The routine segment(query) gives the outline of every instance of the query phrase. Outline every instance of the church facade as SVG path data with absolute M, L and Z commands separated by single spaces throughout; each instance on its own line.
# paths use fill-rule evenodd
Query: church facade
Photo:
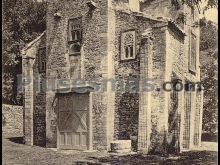
M 195 84 L 200 82 L 199 41 L 198 10 L 185 5 L 176 6 L 166 0 L 143 1 L 135 0 L 52 0 L 48 2 L 47 17 L 47 30 L 23 49 L 23 77 L 28 80 L 24 86 L 24 140 L 26 144 L 62 149 L 85 150 L 112 150 L 111 143 L 126 141 L 131 142 L 131 151 L 150 152 L 159 152 L 165 150 L 169 152 L 174 151 L 178 152 L 191 150 L 201 145 L 203 98 L 203 91 L 197 87 L 192 90 L 186 90 L 185 84 Z M 176 89 L 173 84 L 178 85 Z

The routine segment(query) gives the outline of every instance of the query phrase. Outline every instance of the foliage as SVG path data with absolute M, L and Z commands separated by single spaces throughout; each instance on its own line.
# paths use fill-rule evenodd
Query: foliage
M 200 50 L 203 51 L 211 48 L 215 48 L 216 47 L 218 43 L 216 42 L 218 42 L 217 33 L 217 27 L 215 27 L 211 21 L 208 21 L 204 18 L 200 20 L 201 32 L 202 34 L 200 38 Z
M 178 5 L 185 4 L 189 6 L 194 6 L 199 7 L 200 5 L 203 1 L 204 0 L 171 0 L 171 3 L 174 5 Z M 203 9 L 206 10 L 207 10 L 211 8 L 218 8 L 218 0 L 205 0 L 205 1 L 207 4 L 205 8 Z
M 20 102 L 16 97 L 21 97 L 17 94 L 16 83 L 16 76 L 21 73 L 21 50 L 26 44 L 32 40 L 46 29 L 46 1 L 39 2 L 35 0 L 3 0 L 3 59 L 2 57 L 3 63 L 2 67 L 3 71 L 3 99 L 2 97 L 4 103 L 17 104 Z M 23 99 L 18 99 L 21 100 Z
M 218 32 L 218 29 L 211 22 L 204 19 L 202 19 L 201 28 L 201 36 L 200 40 L 201 40 L 200 46 L 201 54 L 200 52 L 201 60 L 200 58 L 201 64 L 201 75 L 202 83 L 204 87 L 204 104 L 203 109 L 204 107 L 203 121 L 204 125 L 203 126 L 203 130 L 209 132 L 209 133 L 213 133 L 217 130 L 217 126 L 218 112 L 217 114 L 218 107 L 218 103 L 217 99 L 218 93 L 218 85 L 217 74 L 218 66 L 217 62 L 218 58 L 218 43 L 217 45 L 218 40 L 217 36 Z
M 206 0 L 207 2 L 207 7 L 206 5 L 205 10 L 207 10 L 211 8 L 218 8 L 218 0 Z
M 179 9 L 182 4 L 185 4 L 192 7 L 192 6 L 199 7 L 201 3 L 205 1 L 207 4 L 204 9 L 204 11 L 205 11 L 211 8 L 218 8 L 218 0 L 171 0 L 172 5 L 176 6 L 177 9 Z M 141 2 L 146 3 L 150 3 L 156 0 L 141 0 Z

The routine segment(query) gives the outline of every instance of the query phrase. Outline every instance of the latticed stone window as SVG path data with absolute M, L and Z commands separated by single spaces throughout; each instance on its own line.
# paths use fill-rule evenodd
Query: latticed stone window
M 136 50 L 135 35 L 135 31 L 130 31 L 122 33 L 121 40 L 121 60 L 134 59 L 135 59 L 136 55 Z
M 38 63 L 39 73 L 43 73 L 46 72 L 46 48 L 40 48 L 38 52 Z
M 196 37 L 192 32 L 191 34 L 190 41 L 190 45 L 189 60 L 189 70 L 195 73 L 196 71 L 196 58 L 197 50 L 196 52 L 197 46 L 195 45 L 197 45 L 196 41 Z
M 72 54 L 79 54 L 81 49 L 82 33 L 82 22 L 81 18 L 73 18 L 75 19 L 71 19 L 69 20 L 68 31 L 68 38 L 69 48 L 69 52 L 70 56 Z

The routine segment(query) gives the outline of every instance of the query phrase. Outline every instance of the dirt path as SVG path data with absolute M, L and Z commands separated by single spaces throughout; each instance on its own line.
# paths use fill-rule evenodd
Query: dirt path
M 76 162 L 91 162 L 91 164 L 96 162 L 95 158 L 91 160 L 92 157 L 106 156 L 102 153 L 84 153 L 75 151 L 75 152 L 70 154 L 64 153 L 62 153 L 48 149 L 35 146 L 27 146 L 22 144 L 18 144 L 10 141 L 6 139 L 3 139 L 3 164 L 12 165 L 10 164 L 17 165 L 29 165 L 27 164 L 34 165 L 38 165 L 55 164 L 59 165 L 68 164 L 76 164 Z
M 88 153 L 75 151 L 69 152 L 61 152 L 35 146 L 28 146 L 23 144 L 19 144 L 11 141 L 7 139 L 3 139 L 3 164 L 8 165 L 72 165 L 76 164 L 81 165 L 111 165 L 154 165 L 183 165 L 187 164 L 194 165 L 198 164 L 201 165 L 217 165 L 217 152 L 205 151 L 197 151 L 185 153 L 175 156 L 166 157 L 147 155 L 142 155 L 112 156 L 106 153 L 102 152 L 96 152 Z

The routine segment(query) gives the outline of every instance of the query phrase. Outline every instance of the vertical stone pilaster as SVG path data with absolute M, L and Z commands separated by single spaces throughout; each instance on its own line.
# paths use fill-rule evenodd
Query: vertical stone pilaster
M 151 78 L 152 74 L 152 43 L 151 38 L 146 38 L 142 40 L 143 45 L 140 46 L 142 46 L 140 54 L 140 77 L 139 106 L 139 113 L 138 132 L 138 151 L 146 153 L 149 151 L 150 140 L 151 128 L 151 91 L 145 91 L 144 82 L 146 82 L 147 78 Z
M 112 2 L 113 4 L 112 0 L 108 0 L 108 15 L 107 33 L 107 62 L 106 60 L 107 66 L 107 78 L 108 80 L 115 79 L 114 72 L 114 62 L 113 58 L 115 50 L 115 44 L 114 46 L 115 40 L 115 36 L 112 34 L 115 34 L 115 24 L 116 20 L 115 16 L 115 12 L 113 9 Z M 106 118 L 107 122 L 106 128 L 107 128 L 106 134 L 107 132 L 107 149 L 110 150 L 110 144 L 113 140 L 114 132 L 114 119 L 115 101 L 115 91 L 113 91 L 111 82 L 109 80 L 107 83 L 107 93 L 106 91 L 107 97 L 107 114 Z
M 92 150 L 93 150 L 93 127 L 92 123 L 93 115 L 92 111 L 93 107 L 93 102 L 92 101 L 93 97 L 93 93 L 91 92 L 89 95 L 89 148 L 87 149 Z
M 200 114 L 199 128 L 199 146 L 200 148 L 201 144 L 202 139 L 201 141 L 202 135 L 202 128 L 203 114 L 203 104 L 204 90 L 203 89 L 199 92 L 200 96 L 200 103 L 197 104 L 200 104 L 200 111 L 199 116 Z
M 181 108 L 180 111 L 180 132 L 179 139 L 180 149 L 180 153 L 183 149 L 183 139 L 184 125 L 184 95 L 185 91 L 183 89 L 180 93 L 179 91 L 179 100 Z M 184 84 L 185 84 L 185 81 L 181 82 Z
M 194 128 L 194 136 L 193 143 L 195 148 L 199 147 L 200 143 L 200 134 L 201 122 L 200 124 L 201 116 L 201 98 L 202 100 L 201 95 L 201 91 L 197 90 L 199 91 L 196 91 L 196 101 L 195 105 L 196 103 L 195 108 L 196 106 L 195 111 L 195 116 L 194 121 L 195 119 Z
M 34 92 L 33 90 L 34 86 L 33 70 L 33 66 L 35 59 L 31 58 L 27 58 L 23 59 L 23 69 L 24 73 L 23 75 L 26 82 L 24 88 L 24 95 L 25 93 L 24 100 L 24 136 L 24 140 L 25 144 L 29 145 L 33 145 L 33 119 L 34 101 Z
M 194 140 L 194 131 L 195 123 L 196 103 L 196 91 L 190 91 L 191 93 L 191 107 L 190 122 L 190 136 L 189 147 L 190 151 L 194 146 L 194 142 L 193 144 Z
M 170 51 L 170 45 L 172 44 L 171 37 L 171 36 L 168 29 L 165 29 L 166 44 L 166 48 L 165 65 L 165 70 L 164 81 L 166 82 L 170 82 L 172 78 L 173 68 L 173 62 L 175 57 L 173 55 Z M 165 91 L 167 92 L 164 93 L 165 97 L 164 110 L 166 115 L 164 117 L 164 126 L 165 130 L 168 130 L 168 126 L 169 110 L 170 96 L 170 92 Z

